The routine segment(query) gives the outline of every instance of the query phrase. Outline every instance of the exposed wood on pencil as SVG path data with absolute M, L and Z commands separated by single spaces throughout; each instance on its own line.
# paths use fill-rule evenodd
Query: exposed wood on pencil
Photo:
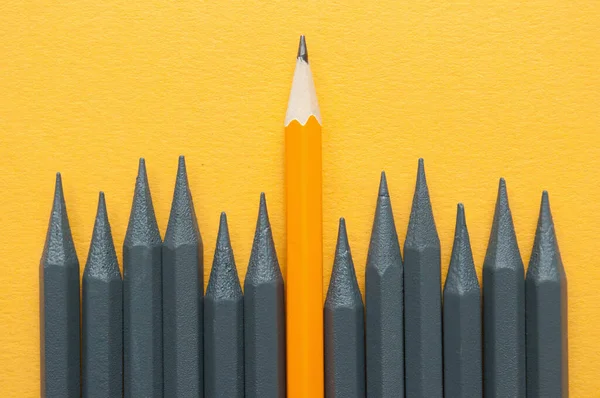
M 244 283 L 244 300 L 245 398 L 260 398 L 265 397 L 284 398 L 286 390 L 285 378 L 285 319 L 284 284 L 274 244 L 264 192 L 260 196 L 259 212 L 251 255 Z
M 226 215 L 222 212 L 214 258 L 205 298 L 205 333 L 204 337 L 205 351 L 205 397 L 209 398 L 216 397 L 231 398 L 244 397 L 244 364 L 243 297 L 231 246 Z
M 464 206 L 460 203 L 457 207 L 457 214 L 454 241 L 449 268 L 444 288 L 443 303 L 444 393 L 445 397 L 461 398 L 482 397 L 482 362 L 480 288 L 475 269 L 465 217 Z
M 123 265 L 124 367 L 124 398 L 163 398 L 162 306 L 162 243 L 153 207 L 144 159 L 140 159 L 131 212 L 123 247 Z
M 74 398 L 80 396 L 80 293 L 79 264 L 72 237 L 68 218 L 62 185 L 61 175 L 57 173 L 56 177 L 54 198 L 44 248 L 40 263 L 39 277 L 40 299 L 40 389 L 42 397 L 55 398 Z
M 403 308 L 403 270 L 401 253 L 390 200 L 385 173 L 382 172 L 367 259 L 365 280 L 366 334 L 366 380 L 367 396 L 384 398 L 404 396 L 404 351 Z
M 323 299 L 322 200 L 322 167 L 321 118 L 310 66 L 303 57 L 306 52 L 305 40 L 301 39 L 299 51 L 300 57 L 296 59 L 296 66 L 285 121 L 285 153 L 287 256 L 286 301 L 286 352 L 287 392 L 288 398 L 323 398 L 324 388 L 323 357 Z
M 508 199 L 505 180 L 500 179 L 494 218 L 486 255 L 483 266 L 483 304 L 484 394 L 485 398 L 525 397 L 525 321 L 524 268 L 518 246 Z
M 82 281 L 82 338 L 83 342 L 82 393 L 83 398 L 112 398 L 122 396 L 123 382 L 123 284 L 115 250 L 106 208 L 104 194 L 100 192 L 98 207 L 91 243 Z
M 419 159 L 416 185 L 404 248 L 404 294 L 405 316 L 404 320 L 405 336 L 405 390 L 407 398 L 422 397 L 434 398 L 442 396 L 442 328 L 440 243 L 435 224 L 425 175 L 423 159 Z
M 569 396 L 568 375 L 568 339 L 567 316 L 567 280 L 558 245 L 547 192 L 543 192 L 536 234 L 525 283 L 526 295 L 526 306 L 527 356 L 526 360 L 527 372 L 527 397 L 538 398 L 565 398 Z
M 204 388 L 203 377 L 203 247 L 187 177 L 185 160 L 182 155 L 179 159 L 178 170 L 170 216 L 162 248 L 163 308 L 163 339 L 164 393 L 165 397 L 201 397 Z
M 340 222 L 334 263 L 324 308 L 325 360 L 325 397 L 330 398 L 348 398 L 365 397 L 365 363 L 364 340 L 364 308 L 356 277 L 348 240 L 345 222 L 343 217 Z

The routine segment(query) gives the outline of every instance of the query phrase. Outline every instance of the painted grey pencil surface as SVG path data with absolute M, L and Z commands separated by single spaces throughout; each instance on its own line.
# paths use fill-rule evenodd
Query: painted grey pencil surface
M 366 380 L 367 396 L 384 398 L 404 396 L 403 283 L 403 270 L 401 253 L 385 174 L 382 172 L 366 265 L 365 280 L 366 340 Z
M 469 398 L 482 396 L 482 362 L 480 288 L 475 269 L 463 204 L 458 204 L 457 209 L 457 214 L 454 241 L 450 263 L 443 294 L 443 329 L 444 369 L 444 396 L 451 398 Z
M 286 392 L 285 337 L 285 317 L 284 284 L 275 249 L 264 192 L 260 197 L 259 212 L 251 255 L 244 283 L 244 300 L 245 398 L 260 398 L 264 397 L 283 398 Z
M 499 397 L 525 397 L 525 320 L 524 269 L 518 246 L 508 199 L 505 180 L 500 179 L 494 218 L 486 255 L 483 266 L 483 303 L 484 393 L 486 398 Z
M 54 197 L 45 244 L 40 262 L 39 279 L 40 303 L 40 366 L 41 396 L 49 398 L 72 398 L 80 396 L 80 292 L 79 265 L 71 233 L 62 186 L 61 174 L 57 173 L 56 177 Z
M 357 281 L 346 230 L 345 220 L 341 217 L 339 225 L 338 237 L 334 263 L 324 308 L 325 389 L 325 397 L 330 398 L 344 398 L 365 397 L 364 307 Z
M 527 357 L 526 361 L 527 371 L 527 397 L 545 398 L 560 397 L 569 397 L 568 380 L 568 339 L 567 316 L 567 280 L 558 245 L 547 191 L 543 192 L 536 234 L 525 283 L 526 295 L 526 336 Z
M 442 339 L 441 274 L 440 243 L 435 224 L 425 175 L 423 159 L 419 159 L 416 185 L 404 248 L 404 296 L 405 314 L 404 323 L 405 355 L 405 393 L 408 398 L 421 397 L 441 397 L 443 388 Z
M 100 192 L 98 207 L 91 243 L 82 281 L 82 357 L 83 361 L 82 372 L 82 396 L 92 398 L 104 397 L 109 398 L 121 397 L 123 388 L 123 283 L 119 268 L 106 208 L 104 194 Z
M 201 397 L 204 388 L 203 377 L 203 246 L 188 182 L 184 156 L 180 156 L 171 210 L 162 250 L 163 340 L 163 377 L 165 397 Z
M 124 350 L 124 397 L 129 398 L 163 398 L 162 322 L 162 263 L 161 252 L 162 243 L 153 207 L 144 159 L 140 159 L 131 212 L 123 247 L 123 282 Z
M 214 258 L 206 293 L 205 302 L 204 322 L 205 330 L 204 340 L 205 350 L 205 398 L 211 398 L 221 397 L 226 398 L 244 397 L 244 366 L 243 297 L 230 241 L 226 215 L 222 212 L 221 216 Z

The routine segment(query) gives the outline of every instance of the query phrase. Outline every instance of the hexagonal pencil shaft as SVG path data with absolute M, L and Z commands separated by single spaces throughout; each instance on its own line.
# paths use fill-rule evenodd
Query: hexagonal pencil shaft
M 454 242 L 448 273 L 445 283 L 443 296 L 444 378 L 444 393 L 446 397 L 461 398 L 482 397 L 482 361 L 480 288 L 475 269 L 463 205 L 459 204 L 457 208 L 457 215 Z
M 426 397 L 431 398 L 442 397 L 443 384 L 442 379 L 442 325 L 440 244 L 434 220 L 425 174 L 423 160 L 419 159 L 417 180 L 404 248 L 404 302 L 405 308 L 404 329 L 405 351 L 405 390 L 407 398 Z
M 286 393 L 285 358 L 285 316 L 284 285 L 273 240 L 267 209 L 264 192 L 260 197 L 259 212 L 251 255 L 244 283 L 244 300 L 245 398 L 260 398 L 265 397 L 284 398 Z
M 385 174 L 382 171 L 366 266 L 365 283 L 366 331 L 366 382 L 367 396 L 384 398 L 404 396 L 404 345 L 403 306 L 403 270 L 401 253 Z
M 203 247 L 187 177 L 184 157 L 180 156 L 170 216 L 162 248 L 163 343 L 164 397 L 201 397 L 204 388 L 203 379 Z
M 46 239 L 39 270 L 40 302 L 40 370 L 41 396 L 51 398 L 78 398 L 80 393 L 80 295 L 79 264 L 72 239 L 62 186 L 61 176 L 57 172 L 54 199 Z
M 205 397 L 209 398 L 218 397 L 229 398 L 244 397 L 244 364 L 243 297 L 232 250 L 229 235 L 226 215 L 222 212 L 214 258 L 205 298 L 204 326 L 205 366 Z
M 356 277 L 347 236 L 345 221 L 341 218 L 339 227 L 338 238 L 334 263 L 324 308 L 325 383 L 325 397 L 330 398 L 346 398 L 365 397 L 365 364 L 364 341 L 364 308 Z
M 527 397 L 540 398 L 569 397 L 568 380 L 568 339 L 567 316 L 567 280 L 558 245 L 547 192 L 543 192 L 536 234 L 525 283 L 526 295 L 527 365 Z
M 146 171 L 144 159 L 140 159 L 129 223 L 123 247 L 123 265 L 124 349 L 124 398 L 163 398 L 162 308 L 162 243 L 153 207 Z
M 122 303 L 123 293 L 122 279 L 118 264 L 105 204 L 104 194 L 100 193 L 98 208 L 87 261 L 83 275 L 82 290 L 82 339 L 83 343 L 82 392 L 83 398 L 112 398 L 121 396 L 123 388 L 123 307 Z
M 508 201 L 505 180 L 500 178 L 499 187 L 493 223 L 486 255 L 483 266 L 483 304 L 484 396 L 492 398 L 515 397 L 525 397 L 525 322 L 524 269 L 520 254 Z

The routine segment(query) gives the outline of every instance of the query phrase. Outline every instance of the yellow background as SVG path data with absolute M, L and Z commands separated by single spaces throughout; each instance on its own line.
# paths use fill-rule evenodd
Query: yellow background
M 600 388 L 600 265 L 597 260 L 600 240 L 600 139 L 598 135 L 600 94 L 600 3 L 590 0 L 376 1 L 131 1 L 4 1 L 0 5 L 0 393 L 4 397 L 33 397 L 39 395 L 38 265 L 50 212 L 55 171 L 62 171 L 72 231 L 83 271 L 91 235 L 98 191 L 104 189 L 119 257 L 129 214 L 138 157 L 145 156 L 159 225 L 165 232 L 179 153 L 185 155 L 205 249 L 205 274 L 211 265 L 220 210 L 227 210 L 240 279 L 245 275 L 255 224 L 259 192 L 266 191 L 277 247 L 284 270 L 283 123 L 299 33 L 306 35 L 324 122 L 323 139 L 325 286 L 329 276 L 339 217 L 345 215 L 361 286 L 380 170 L 387 170 L 399 236 L 404 242 L 418 157 L 424 157 L 435 216 L 442 243 L 444 276 L 451 251 L 456 202 L 464 201 L 479 275 L 487 244 L 499 176 L 505 176 L 524 263 L 528 263 L 542 189 L 548 189 L 569 284 L 569 330 L 570 384 L 572 397 L 596 397 Z

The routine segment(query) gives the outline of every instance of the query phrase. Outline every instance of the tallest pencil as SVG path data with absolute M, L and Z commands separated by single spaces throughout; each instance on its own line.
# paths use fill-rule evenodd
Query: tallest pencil
M 291 91 L 285 121 L 285 136 L 287 243 L 286 313 L 287 321 L 287 376 L 288 398 L 321 398 L 324 394 L 323 358 L 322 235 L 322 171 L 321 119 L 304 36 L 301 35 Z

